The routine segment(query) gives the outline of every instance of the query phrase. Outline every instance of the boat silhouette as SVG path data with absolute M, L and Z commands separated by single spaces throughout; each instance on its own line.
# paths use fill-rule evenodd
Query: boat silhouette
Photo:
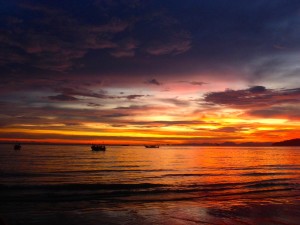
M 14 145 L 14 150 L 21 150 L 21 146 L 22 147 L 20 143 L 18 143 Z
M 106 151 L 106 146 L 104 145 L 91 145 L 91 150 L 94 151 Z
M 159 145 L 145 145 L 145 148 L 159 148 Z

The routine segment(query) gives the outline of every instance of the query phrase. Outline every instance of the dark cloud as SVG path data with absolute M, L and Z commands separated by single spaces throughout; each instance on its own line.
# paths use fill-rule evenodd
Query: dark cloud
M 207 84 L 207 83 L 199 81 L 179 81 L 179 83 L 185 83 L 193 85 L 202 86 L 202 85 Z
M 239 131 L 240 131 L 240 129 L 236 127 L 224 127 L 217 129 L 216 129 L 212 131 L 218 132 L 233 133 Z
M 209 93 L 205 96 L 204 101 L 211 103 L 230 106 L 235 107 L 240 107 L 245 108 L 252 107 L 269 106 L 287 103 L 300 103 L 300 88 L 292 89 L 283 89 L 279 90 L 267 89 L 262 86 L 256 86 L 248 89 L 242 90 L 227 90 L 223 92 L 213 92 Z
M 78 99 L 72 96 L 68 95 L 61 94 L 59 95 L 53 96 L 49 96 L 48 99 L 56 101 L 77 101 Z
M 254 116 L 258 117 L 271 118 L 286 118 L 298 120 L 300 119 L 300 104 L 296 105 L 292 105 L 282 106 L 278 106 L 262 109 L 252 110 L 248 111 L 248 114 Z
M 148 108 L 146 105 L 132 105 L 128 106 L 124 106 L 114 108 L 118 110 L 120 109 L 121 110 L 144 110 Z
M 136 95 L 129 95 L 125 97 L 129 100 L 132 100 L 138 98 L 144 97 L 146 95 L 140 95 L 134 94 Z
M 258 93 L 263 93 L 267 91 L 267 89 L 263 86 L 255 86 L 253 87 L 252 87 L 248 89 L 249 91 L 250 92 L 255 94 Z
M 101 90 L 98 91 L 98 93 L 96 93 L 87 89 L 77 88 L 79 89 L 69 88 L 60 88 L 56 89 L 57 92 L 61 92 L 64 95 L 68 95 L 88 97 L 99 98 L 109 98 L 109 96 L 107 96 L 105 91 Z
M 161 85 L 161 83 L 155 79 L 152 79 L 147 81 L 144 83 L 156 85 Z
M 130 114 L 118 113 L 115 113 L 111 114 L 103 115 L 103 117 L 109 117 L 114 118 L 125 117 L 130 116 Z

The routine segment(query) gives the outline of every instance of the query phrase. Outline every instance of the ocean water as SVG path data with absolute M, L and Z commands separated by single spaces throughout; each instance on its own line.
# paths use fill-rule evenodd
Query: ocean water
M 89 146 L 78 145 L 73 146 L 53 145 L 23 145 L 22 151 L 14 151 L 12 145 L 0 145 L 0 216 L 3 224 L 12 225 L 83 224 L 89 225 L 100 224 L 131 224 L 161 224 L 165 225 L 200 224 L 274 224 L 295 225 L 300 223 L 300 147 L 210 147 L 188 146 L 162 146 L 158 149 L 147 149 L 142 146 L 107 146 L 107 152 L 92 152 Z

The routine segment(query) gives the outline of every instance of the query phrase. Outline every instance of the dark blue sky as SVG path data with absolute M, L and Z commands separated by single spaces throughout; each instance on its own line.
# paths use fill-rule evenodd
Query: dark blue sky
M 103 1 L 8 1 L 1 4 L 1 50 L 0 61 L 2 69 L 8 74 L 16 71 L 30 75 L 43 73 L 47 74 L 60 73 L 87 74 L 126 74 L 131 76 L 145 74 L 164 76 L 171 74 L 197 73 L 202 71 L 211 70 L 237 69 L 249 66 L 253 73 L 253 78 L 276 68 L 277 63 L 276 59 L 283 57 L 282 63 L 286 60 L 284 56 L 299 52 L 299 13 L 300 5 L 299 1 L 273 0 L 241 1 L 225 0 L 203 1 Z M 257 68 L 252 68 L 249 63 L 258 63 Z M 264 72 L 258 71 L 261 66 Z

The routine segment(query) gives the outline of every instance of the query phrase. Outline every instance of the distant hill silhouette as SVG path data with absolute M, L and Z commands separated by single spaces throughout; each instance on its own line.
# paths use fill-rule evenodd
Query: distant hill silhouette
M 276 142 L 271 145 L 276 146 L 300 146 L 300 138 L 296 138 L 298 139 L 284 140 L 286 141 Z

